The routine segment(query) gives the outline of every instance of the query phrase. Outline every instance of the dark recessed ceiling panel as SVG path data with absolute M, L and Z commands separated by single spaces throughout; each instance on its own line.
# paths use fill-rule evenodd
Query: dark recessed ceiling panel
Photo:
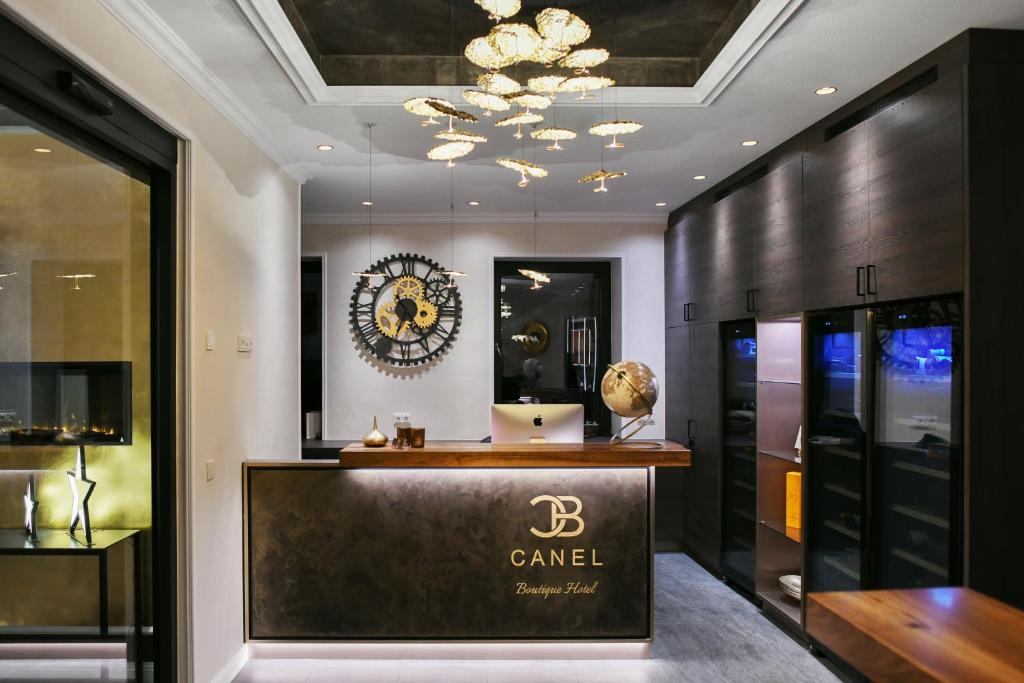
M 443 85 L 473 82 L 480 70 L 462 57 L 462 49 L 471 38 L 486 34 L 492 25 L 485 12 L 471 0 L 278 0 L 328 85 Z M 576 0 L 562 1 L 524 0 L 522 12 L 511 20 L 532 23 L 534 15 L 547 6 L 560 6 L 578 14 L 593 27 L 593 34 L 583 47 L 605 47 L 613 53 L 613 60 L 594 72 L 609 75 L 625 86 L 692 86 L 759 0 Z M 541 65 L 525 65 L 509 70 L 510 75 L 524 77 L 545 70 Z

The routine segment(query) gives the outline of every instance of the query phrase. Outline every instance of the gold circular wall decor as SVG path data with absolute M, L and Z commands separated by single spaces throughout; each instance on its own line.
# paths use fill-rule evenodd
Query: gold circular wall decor
M 542 354 L 548 347 L 550 342 L 550 333 L 549 329 L 543 322 L 536 320 L 531 320 L 524 324 L 521 335 L 524 337 L 519 343 L 524 352 L 528 355 L 534 356 Z

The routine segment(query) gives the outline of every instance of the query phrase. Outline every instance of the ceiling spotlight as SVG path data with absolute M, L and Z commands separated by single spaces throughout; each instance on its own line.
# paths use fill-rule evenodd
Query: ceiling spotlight
M 39 153 L 48 153 L 52 152 L 52 150 L 48 148 L 38 147 L 39 148 L 34 148 L 33 151 Z
M 700 181 L 708 179 L 706 175 L 696 175 L 692 177 L 695 181 L 696 180 Z
M 750 147 L 754 146 L 758 144 L 758 140 L 746 140 L 741 143 L 742 146 L 746 147 Z
M 334 149 L 335 148 L 331 145 L 327 144 L 319 144 L 321 145 L 317 145 L 316 149 L 319 151 L 330 151 Z
M 657 202 L 656 205 L 658 207 L 663 207 L 667 205 L 667 203 L 665 202 Z
M 469 201 L 468 204 L 470 206 L 479 206 L 481 202 L 477 201 Z
M 371 207 L 373 206 L 373 202 L 371 201 L 363 201 L 362 204 L 365 207 Z
M 815 90 L 815 95 L 829 95 L 833 94 L 837 92 L 837 88 L 834 86 L 828 85 L 819 88 Z

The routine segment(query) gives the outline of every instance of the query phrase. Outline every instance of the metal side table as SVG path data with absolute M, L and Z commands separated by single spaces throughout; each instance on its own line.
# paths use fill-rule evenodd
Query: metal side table
M 142 630 L 141 573 L 141 530 L 94 530 L 92 546 L 71 537 L 66 530 L 39 529 L 37 542 L 30 541 L 22 529 L 0 529 L 0 556 L 27 556 L 31 557 L 66 556 L 97 559 L 97 574 L 99 594 L 98 634 L 73 634 L 32 629 L 21 632 L 0 632 L 0 642 L 61 642 L 126 641 L 126 655 L 130 680 L 143 681 L 143 658 L 141 654 Z M 125 559 L 127 565 L 130 561 L 131 571 L 125 573 L 126 595 L 125 611 L 133 623 L 125 625 L 124 637 L 112 636 L 110 621 L 110 569 L 112 552 L 120 551 L 126 542 L 132 546 Z

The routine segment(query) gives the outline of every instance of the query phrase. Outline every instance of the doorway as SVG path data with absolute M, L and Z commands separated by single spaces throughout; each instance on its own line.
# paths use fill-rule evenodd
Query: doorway
M 611 356 L 611 264 L 607 261 L 566 261 L 511 260 L 495 262 L 494 275 L 494 403 L 578 403 L 584 406 L 585 436 L 607 436 L 611 434 L 611 414 L 600 397 L 600 383 Z M 530 274 L 542 274 L 539 280 Z

